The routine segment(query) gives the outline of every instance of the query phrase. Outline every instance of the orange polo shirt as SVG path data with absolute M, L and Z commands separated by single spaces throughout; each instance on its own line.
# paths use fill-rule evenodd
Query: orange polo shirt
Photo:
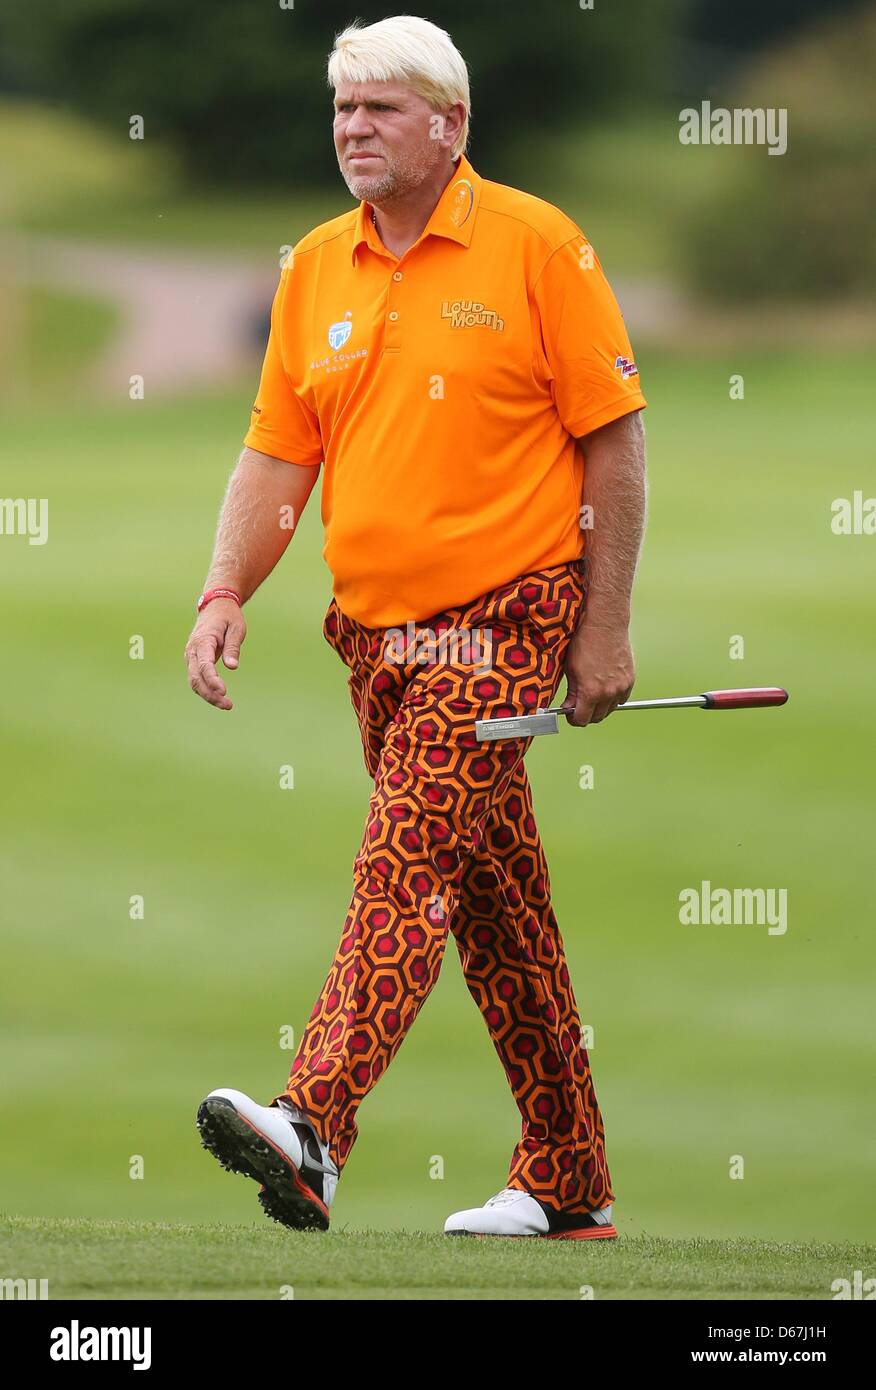
M 327 562 L 339 608 L 368 627 L 385 627 L 423 620 L 533 570 L 578 558 L 586 544 L 580 509 L 585 460 L 575 438 L 646 405 L 621 313 L 592 248 L 574 222 L 552 205 L 521 191 L 480 178 L 463 155 L 417 242 L 399 260 L 380 242 L 368 202 L 316 228 L 298 243 L 283 270 L 273 305 L 270 336 L 246 445 L 296 465 L 324 464 L 321 500 Z

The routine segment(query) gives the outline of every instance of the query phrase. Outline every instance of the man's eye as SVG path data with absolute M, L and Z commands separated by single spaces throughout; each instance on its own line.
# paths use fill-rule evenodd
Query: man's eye
M 356 109 L 352 103 L 339 105 L 336 109 L 336 114 L 347 113 Z M 396 109 L 390 104 L 373 103 L 372 109 L 380 111 L 390 111 Z

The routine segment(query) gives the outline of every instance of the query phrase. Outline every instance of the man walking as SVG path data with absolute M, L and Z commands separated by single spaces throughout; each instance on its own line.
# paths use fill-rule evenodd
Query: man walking
M 202 1142 L 227 1167 L 257 1180 L 264 1210 L 287 1226 L 325 1228 L 337 1182 L 357 1135 L 356 1111 L 394 1056 L 437 977 L 448 933 L 455 938 L 468 988 L 479 1006 L 518 1104 L 523 1124 L 504 1189 L 484 1205 L 449 1217 L 446 1232 L 590 1239 L 616 1236 L 603 1128 L 523 764 L 530 739 L 477 743 L 474 720 L 533 711 L 549 705 L 565 673 L 567 718 L 579 726 L 604 719 L 633 689 L 634 669 L 629 640 L 630 597 L 644 523 L 643 397 L 622 317 L 591 245 L 565 213 L 531 195 L 481 178 L 465 156 L 470 108 L 466 65 L 446 33 L 425 20 L 402 16 L 340 33 L 329 61 L 336 152 L 343 177 L 359 206 L 304 236 L 281 273 L 261 380 L 245 445 L 227 493 L 199 616 L 186 650 L 192 689 L 222 710 L 233 707 L 215 663 L 236 668 L 245 629 L 241 606 L 277 564 L 293 532 L 279 518 L 300 517 L 321 467 L 325 555 L 334 583 L 323 632 L 346 666 L 367 767 L 374 784 L 341 941 L 282 1091 L 263 1106 L 235 1089 L 214 1090 L 199 1107 Z

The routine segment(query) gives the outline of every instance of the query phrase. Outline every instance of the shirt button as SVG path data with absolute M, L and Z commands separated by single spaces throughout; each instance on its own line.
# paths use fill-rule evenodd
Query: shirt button
M 399 316 L 398 311 L 391 311 L 388 316 L 390 321 L 394 322 L 398 320 Z
M 402 280 L 403 275 L 400 271 L 396 271 L 393 275 L 393 280 L 398 282 Z

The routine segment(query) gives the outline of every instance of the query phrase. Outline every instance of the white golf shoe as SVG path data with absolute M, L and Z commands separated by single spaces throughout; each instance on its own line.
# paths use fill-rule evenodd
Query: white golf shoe
M 538 1237 L 550 1239 L 609 1239 L 618 1237 L 611 1219 L 612 1209 L 610 1205 L 596 1212 L 584 1213 L 560 1213 L 520 1189 L 505 1188 L 480 1207 L 454 1213 L 445 1222 L 444 1233 L 450 1235 L 496 1236 L 505 1237 Z
M 262 1106 L 237 1089 L 218 1089 L 211 1092 L 199 1106 L 197 1122 L 203 1145 L 227 1170 L 244 1174 L 260 1184 L 259 1201 L 267 1214 L 284 1225 L 298 1229 L 328 1229 L 330 1207 L 337 1185 L 339 1172 L 309 1121 L 291 1102 L 282 1101 L 276 1106 Z

